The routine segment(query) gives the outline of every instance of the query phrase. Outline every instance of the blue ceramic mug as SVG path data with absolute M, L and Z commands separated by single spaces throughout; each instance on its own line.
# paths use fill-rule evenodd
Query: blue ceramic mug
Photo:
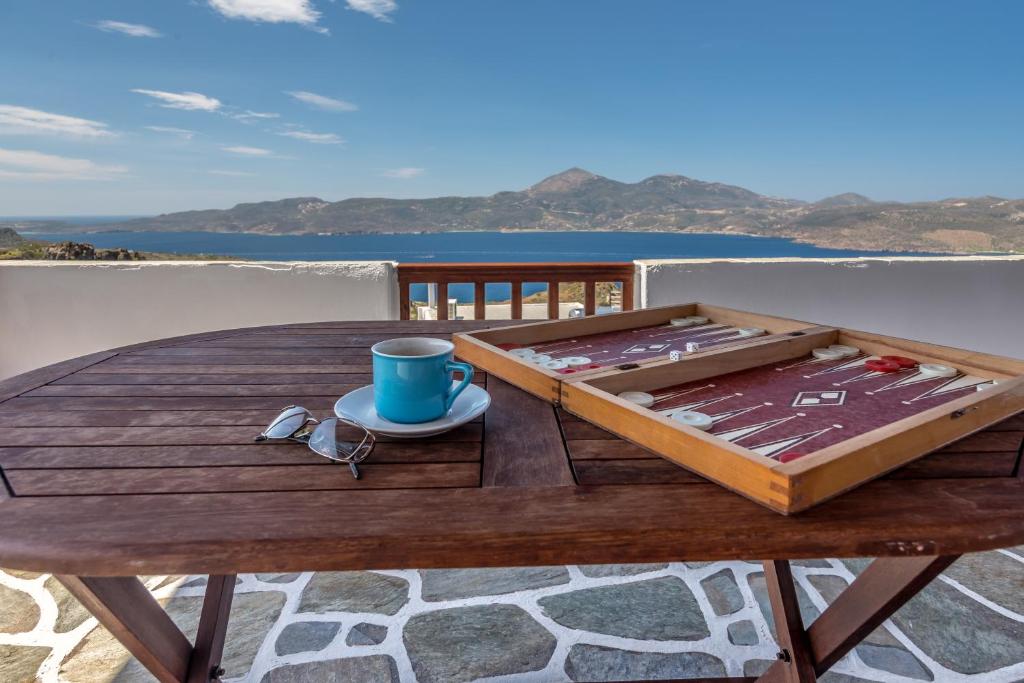
M 387 420 L 398 423 L 421 423 L 438 419 L 447 414 L 456 398 L 473 380 L 473 367 L 453 360 L 454 344 L 442 339 L 412 337 L 382 341 L 372 346 L 374 398 L 376 413 Z M 461 382 L 453 388 L 453 370 L 464 373 Z

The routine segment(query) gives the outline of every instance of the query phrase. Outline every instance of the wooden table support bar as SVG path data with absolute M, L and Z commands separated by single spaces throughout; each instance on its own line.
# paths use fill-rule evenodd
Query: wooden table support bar
M 80 577 L 68 575 L 55 575 L 56 579 L 90 611 L 160 683 L 208 683 L 219 680 L 225 673 L 220 665 L 235 583 L 235 575 L 209 576 L 194 647 L 188 640 L 141 581 L 136 577 Z

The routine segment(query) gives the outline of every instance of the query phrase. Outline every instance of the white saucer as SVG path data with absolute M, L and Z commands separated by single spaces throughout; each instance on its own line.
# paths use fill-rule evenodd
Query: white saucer
M 342 397 L 334 404 L 335 415 L 356 421 L 374 434 L 399 438 L 420 438 L 444 433 L 470 421 L 482 414 L 490 405 L 490 397 L 486 390 L 471 383 L 455 400 L 451 409 L 447 415 L 433 421 L 411 424 L 394 423 L 378 416 L 374 406 L 373 386 L 369 385 L 351 392 Z

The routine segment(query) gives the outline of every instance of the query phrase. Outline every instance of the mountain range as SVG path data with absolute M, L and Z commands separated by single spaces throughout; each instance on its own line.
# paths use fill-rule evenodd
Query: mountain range
M 738 186 L 702 181 L 679 175 L 655 175 L 635 183 L 620 182 L 575 167 L 547 178 L 523 191 L 507 191 L 484 197 L 443 197 L 420 199 L 359 198 L 331 202 L 310 196 L 236 205 L 231 209 L 186 211 L 88 227 L 90 231 L 201 231 L 273 234 L 329 233 L 401 233 L 482 230 L 573 230 L 662 231 L 741 234 L 782 237 L 826 247 L 871 250 L 947 252 L 1024 251 L 1024 200 L 983 197 L 909 203 L 874 201 L 860 194 L 846 193 L 811 202 L 765 196 Z M 80 232 L 83 226 L 49 221 L 43 226 L 19 227 L 46 232 Z

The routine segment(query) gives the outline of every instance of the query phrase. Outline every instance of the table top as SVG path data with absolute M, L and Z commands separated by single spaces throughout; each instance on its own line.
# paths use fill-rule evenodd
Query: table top
M 1024 543 L 1024 483 L 1020 465 L 1024 413 L 807 512 L 784 518 L 482 372 L 476 379 L 492 394 L 492 406 L 482 418 L 445 435 L 414 441 L 381 439 L 360 480 L 299 444 L 252 440 L 283 406 L 296 403 L 327 417 L 337 396 L 371 382 L 369 346 L 377 341 L 402 335 L 449 337 L 451 333 L 510 323 L 506 321 L 375 321 L 303 324 L 225 331 L 158 341 L 90 355 L 36 370 L 0 383 L 0 566 L 82 575 L 510 566 L 703 560 L 959 554 Z

